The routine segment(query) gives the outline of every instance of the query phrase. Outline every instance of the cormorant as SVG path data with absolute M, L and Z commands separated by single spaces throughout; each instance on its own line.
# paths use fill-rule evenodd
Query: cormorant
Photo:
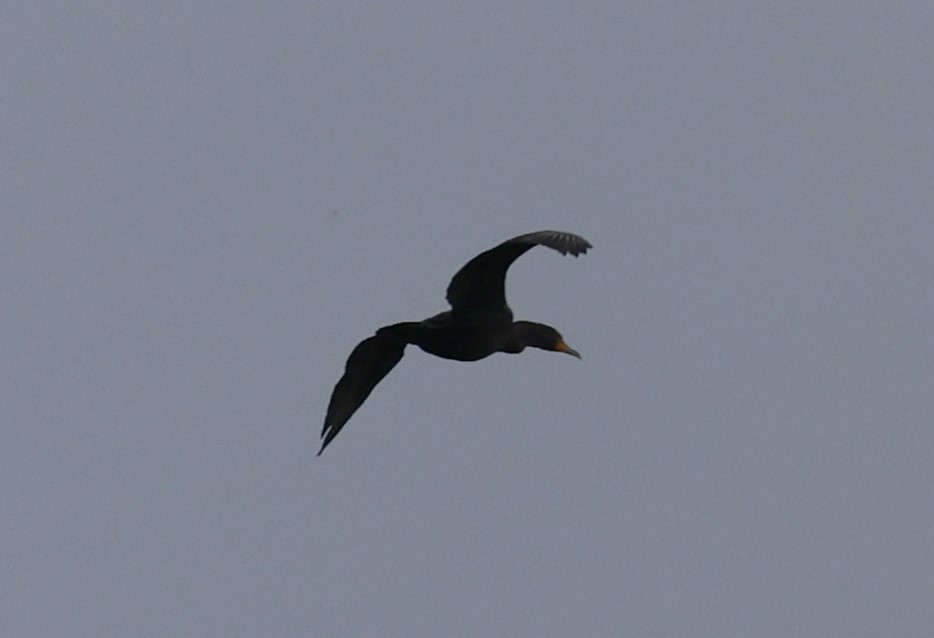
M 419 322 L 403 322 L 380 328 L 375 335 L 357 345 L 347 360 L 345 372 L 334 388 L 321 434 L 323 440 L 319 456 L 375 387 L 401 359 L 406 345 L 413 344 L 427 352 L 443 358 L 464 361 L 476 361 L 497 352 L 520 353 L 526 346 L 564 353 L 580 358 L 580 354 L 565 343 L 561 335 L 553 328 L 543 324 L 525 321 L 513 321 L 513 314 L 506 301 L 504 288 L 507 269 L 517 258 L 536 245 L 542 245 L 576 257 L 592 247 L 588 241 L 576 234 L 545 230 L 522 235 L 509 240 L 473 258 L 455 274 L 447 290 L 446 298 L 452 309 Z

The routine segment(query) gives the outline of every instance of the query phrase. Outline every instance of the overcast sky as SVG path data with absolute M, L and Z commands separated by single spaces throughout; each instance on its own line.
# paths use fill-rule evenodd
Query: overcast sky
M 934 349 L 934 10 L 929 2 L 640 3 L 474 2 L 13 2 L 0 7 L 0 504 L 0 633 L 4 636 L 351 636 L 922 637 L 934 626 Z M 512 266 L 506 292 L 517 317 L 553 324 L 584 360 L 536 350 L 467 364 L 437 359 L 413 347 L 321 457 L 314 457 L 327 402 L 352 347 L 380 326 L 440 313 L 448 280 L 470 257 L 514 235 L 541 229 L 569 230 L 590 239 L 595 248 L 579 260 L 537 247 Z

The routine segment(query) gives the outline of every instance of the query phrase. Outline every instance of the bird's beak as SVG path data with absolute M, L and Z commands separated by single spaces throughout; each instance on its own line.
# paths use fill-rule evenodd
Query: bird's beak
M 555 351 L 566 353 L 579 359 L 582 359 L 581 354 L 569 346 L 561 339 L 555 346 Z

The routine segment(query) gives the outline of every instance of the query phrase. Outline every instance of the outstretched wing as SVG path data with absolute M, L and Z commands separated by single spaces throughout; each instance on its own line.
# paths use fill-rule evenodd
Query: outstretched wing
M 478 305 L 506 305 L 505 292 L 505 275 L 509 267 L 517 258 L 536 245 L 543 245 L 565 254 L 576 256 L 586 253 L 587 249 L 592 247 L 588 241 L 577 235 L 565 232 L 546 230 L 522 235 L 509 240 L 473 258 L 455 274 L 447 290 L 447 300 L 456 311 L 461 308 Z
M 369 395 L 374 388 L 402 358 L 407 341 L 403 331 L 393 330 L 394 326 L 379 329 L 376 335 L 365 340 L 356 346 L 347 361 L 344 374 L 335 386 L 330 401 L 321 435 L 323 442 L 318 454 L 319 456 Z

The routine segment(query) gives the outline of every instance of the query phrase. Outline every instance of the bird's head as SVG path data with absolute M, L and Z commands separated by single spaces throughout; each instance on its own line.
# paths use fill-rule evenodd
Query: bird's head
M 520 321 L 513 323 L 511 339 L 504 351 L 515 353 L 520 352 L 526 347 L 532 347 L 555 352 L 562 352 L 581 359 L 581 354 L 566 344 L 563 338 L 557 330 L 548 325 L 532 322 Z

